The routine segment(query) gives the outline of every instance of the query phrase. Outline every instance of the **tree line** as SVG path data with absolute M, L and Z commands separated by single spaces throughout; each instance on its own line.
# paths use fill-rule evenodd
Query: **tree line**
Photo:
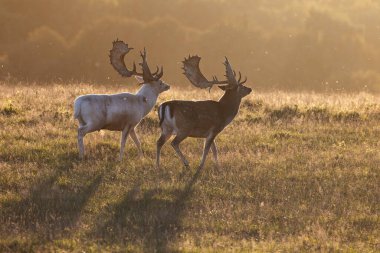
M 214 74 L 220 76 L 224 74 L 222 63 L 224 56 L 228 56 L 234 68 L 247 75 L 251 86 L 260 89 L 304 90 L 327 91 L 333 90 L 356 91 L 380 91 L 380 50 L 379 45 L 380 35 L 380 4 L 375 1 L 367 0 L 327 1 L 321 4 L 318 0 L 304 1 L 281 1 L 245 0 L 229 1 L 207 0 L 169 0 L 165 1 L 145 0 L 69 0 L 64 2 L 56 0 L 0 0 L 0 22 L 3 26 L 0 30 L 0 79 L 8 81 L 64 82 L 71 81 L 80 81 L 98 83 L 115 83 L 134 82 L 120 78 L 109 64 L 108 53 L 114 39 L 118 38 L 128 42 L 136 50 L 126 57 L 127 65 L 139 59 L 139 50 L 147 47 L 150 65 L 164 65 L 164 79 L 175 85 L 189 85 L 181 73 L 181 61 L 187 54 L 198 54 L 202 56 L 202 70 L 210 76 Z

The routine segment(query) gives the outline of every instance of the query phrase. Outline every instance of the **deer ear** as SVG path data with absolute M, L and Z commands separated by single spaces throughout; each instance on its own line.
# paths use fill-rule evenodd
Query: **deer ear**
M 144 81 L 143 77 L 135 75 L 136 76 L 134 76 L 139 83 L 144 83 Z
M 218 86 L 221 90 L 226 91 L 227 87 L 226 89 L 226 86 Z

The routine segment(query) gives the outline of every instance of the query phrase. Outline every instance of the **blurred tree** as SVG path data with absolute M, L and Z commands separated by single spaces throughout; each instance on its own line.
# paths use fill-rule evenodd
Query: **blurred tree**
M 235 67 L 247 75 L 251 84 L 259 89 L 336 90 L 363 90 L 380 91 L 380 58 L 379 37 L 380 6 L 379 2 L 354 0 L 321 2 L 316 0 L 305 1 L 291 0 L 287 1 L 241 0 L 232 1 L 210 0 L 169 0 L 165 1 L 145 0 L 69 0 L 64 2 L 56 0 L 0 0 L 0 75 L 0 79 L 7 79 L 11 76 L 19 80 L 38 80 L 42 81 L 73 80 L 109 83 L 120 83 L 126 81 L 118 76 L 109 64 L 108 53 L 114 39 L 121 38 L 137 48 L 128 58 L 129 63 L 139 58 L 138 50 L 147 47 L 151 64 L 164 65 L 166 81 L 180 85 L 188 83 L 181 73 L 180 62 L 185 55 L 198 53 L 206 59 L 202 63 L 206 73 L 222 75 L 223 70 L 220 63 L 224 56 L 228 56 Z

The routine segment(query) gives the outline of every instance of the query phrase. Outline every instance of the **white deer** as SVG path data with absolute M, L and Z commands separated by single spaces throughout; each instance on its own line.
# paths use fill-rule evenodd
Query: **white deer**
M 142 61 L 141 65 L 142 69 L 142 73 L 137 73 L 135 63 L 132 70 L 128 70 L 125 65 L 124 60 L 125 55 L 134 48 L 130 48 L 122 41 L 117 40 L 113 42 L 113 47 L 110 51 L 110 61 L 115 70 L 124 77 L 129 77 L 134 76 L 142 85 L 136 94 L 127 93 L 111 94 L 113 95 L 94 94 L 85 95 L 77 97 L 74 102 L 74 118 L 79 121 L 78 134 L 78 140 L 79 154 L 80 158 L 84 158 L 84 146 L 83 139 L 86 134 L 103 129 L 114 131 L 121 131 L 120 153 L 119 158 L 123 160 L 124 147 L 129 134 L 137 147 L 141 157 L 142 153 L 141 145 L 134 129 L 139 123 L 152 109 L 156 103 L 159 94 L 169 89 L 169 85 L 160 80 L 163 75 L 163 68 L 159 71 L 158 66 L 156 72 L 152 74 L 148 66 L 146 58 L 146 51 L 141 53 Z

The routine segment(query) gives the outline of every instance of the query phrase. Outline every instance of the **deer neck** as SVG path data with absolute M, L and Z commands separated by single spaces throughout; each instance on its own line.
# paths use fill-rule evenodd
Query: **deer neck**
M 143 105 L 142 107 L 144 116 L 148 114 L 152 109 L 156 103 L 159 94 L 151 85 L 147 84 L 143 84 L 139 91 L 135 94 L 138 96 L 141 96 L 141 101 Z
M 230 123 L 234 118 L 237 114 L 240 106 L 241 100 L 241 98 L 236 92 L 232 91 L 227 91 L 221 98 L 219 101 L 220 106 L 223 114 L 225 118 L 225 123 L 226 125 Z

